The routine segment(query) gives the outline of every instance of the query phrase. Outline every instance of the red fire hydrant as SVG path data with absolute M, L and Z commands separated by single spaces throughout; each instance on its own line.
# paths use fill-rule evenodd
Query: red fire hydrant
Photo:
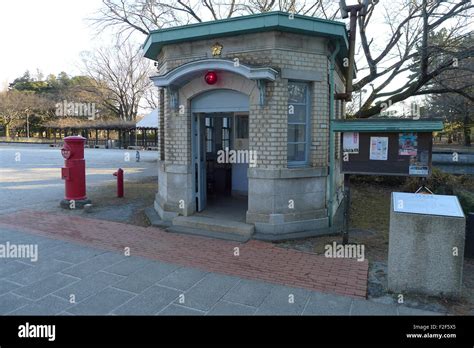
M 120 167 L 117 171 L 112 174 L 117 177 L 117 197 L 121 198 L 122 197 L 124 196 L 124 184 L 123 175 L 123 171 Z
M 65 160 L 65 167 L 61 168 L 61 175 L 63 180 L 65 180 L 65 198 L 61 202 L 61 207 L 69 209 L 82 208 L 85 204 L 89 204 L 92 202 L 87 199 L 86 192 L 85 160 L 84 157 L 84 144 L 86 139 L 80 136 L 72 136 L 64 138 L 64 145 L 60 152 Z

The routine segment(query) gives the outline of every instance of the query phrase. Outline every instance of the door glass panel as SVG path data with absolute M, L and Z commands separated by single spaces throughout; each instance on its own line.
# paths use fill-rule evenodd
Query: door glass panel
M 214 125 L 213 118 L 209 117 L 205 117 L 205 125 L 206 129 L 205 134 L 206 152 L 208 153 L 212 153 L 214 149 L 214 138 L 213 133 Z
M 230 148 L 230 123 L 230 118 L 226 117 L 224 117 L 222 121 L 222 149 L 229 148 Z

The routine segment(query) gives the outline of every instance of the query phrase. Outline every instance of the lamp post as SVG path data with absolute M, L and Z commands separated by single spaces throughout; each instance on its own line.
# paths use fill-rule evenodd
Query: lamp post
M 357 4 L 349 6 L 347 5 L 345 0 L 340 0 L 340 11 L 343 19 L 350 17 L 349 46 L 348 59 L 349 57 L 349 65 L 347 70 L 346 85 L 346 92 L 336 97 L 348 101 L 352 101 L 352 97 L 353 87 L 352 83 L 354 67 L 355 44 L 356 38 L 357 20 L 359 16 L 365 16 L 367 13 L 369 4 L 369 0 L 359 0 Z M 350 218 L 349 214 L 350 210 L 350 175 L 346 174 L 344 176 L 344 194 L 345 198 L 344 217 L 344 223 L 342 237 L 342 242 L 344 245 L 348 243 L 349 237 L 349 224 Z M 359 110 L 361 107 L 361 101 L 362 89 L 359 92 Z M 331 141 L 330 146 L 334 146 Z M 331 156 L 331 162 L 334 160 Z
M 29 108 L 27 108 L 26 111 L 26 127 L 27 139 L 29 139 Z

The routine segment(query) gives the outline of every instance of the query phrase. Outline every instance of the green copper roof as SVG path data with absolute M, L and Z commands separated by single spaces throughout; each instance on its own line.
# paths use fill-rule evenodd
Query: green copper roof
M 440 120 L 427 119 L 422 120 L 392 119 L 358 119 L 356 120 L 337 120 L 331 122 L 331 130 L 334 132 L 401 132 L 399 131 L 408 132 L 430 132 L 443 130 L 443 122 Z
M 295 15 L 292 20 L 287 12 L 269 12 L 259 14 L 232 18 L 223 20 L 212 21 L 176 27 L 152 31 L 147 38 L 144 44 L 144 56 L 155 61 L 159 53 L 164 45 L 217 38 L 221 37 L 269 31 L 279 31 L 326 37 L 332 39 L 342 41 L 340 57 L 347 57 L 348 39 L 346 28 L 344 23 L 316 18 L 307 16 Z

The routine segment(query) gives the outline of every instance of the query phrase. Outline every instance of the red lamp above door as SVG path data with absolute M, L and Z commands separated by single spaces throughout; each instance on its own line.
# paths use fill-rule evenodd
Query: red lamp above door
M 206 83 L 210 85 L 214 85 L 217 81 L 217 76 L 216 72 L 212 71 L 210 71 L 206 73 L 205 78 Z

